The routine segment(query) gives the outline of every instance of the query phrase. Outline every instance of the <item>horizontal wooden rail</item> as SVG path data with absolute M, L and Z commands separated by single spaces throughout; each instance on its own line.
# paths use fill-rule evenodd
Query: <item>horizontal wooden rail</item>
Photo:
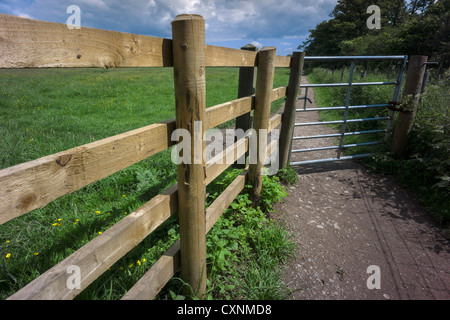
M 155 297 L 175 273 L 179 269 L 180 263 L 179 255 L 180 251 L 180 243 L 179 238 L 163 255 L 125 295 L 121 300 L 149 300 Z M 240 192 L 244 189 L 247 175 L 246 170 L 234 180 L 206 210 L 206 232 L 208 232 L 219 218 Z
M 76 296 L 118 260 L 133 248 L 178 210 L 177 195 L 177 187 L 176 183 L 118 222 L 113 226 L 95 238 L 23 288 L 8 298 L 9 300 L 52 299 L 72 299 Z M 248 148 L 247 139 L 241 139 L 220 154 L 209 160 L 206 169 L 206 184 L 210 183 L 221 173 L 231 165 L 215 163 L 221 157 L 236 160 L 246 152 Z M 66 284 L 68 275 L 66 269 L 72 265 L 79 266 L 81 271 L 80 289 L 73 290 L 68 288 Z M 271 120 L 275 126 L 277 114 Z M 240 148 L 243 144 L 246 148 Z
M 149 300 L 153 299 L 173 276 L 180 266 L 180 258 L 179 260 L 180 247 L 179 238 L 146 273 L 127 293 L 121 300 Z M 224 212 L 236 197 L 244 189 L 247 178 L 247 170 L 245 170 L 234 180 L 208 208 L 206 212 L 206 233 L 210 230 Z M 272 141 L 268 146 L 267 156 L 269 157 L 275 149 L 277 141 Z
M 0 13 L 0 68 L 73 67 L 169 67 L 173 67 L 172 40 L 168 39 L 91 28 L 69 29 L 65 24 L 33 20 Z M 230 67 L 257 66 L 257 52 L 207 45 L 205 52 L 205 58 L 206 66 L 221 66 Z M 276 56 L 276 67 L 290 67 L 290 57 Z
M 160 194 L 101 234 L 29 284 L 13 295 L 8 298 L 12 300 L 47 299 L 72 299 L 77 295 L 119 259 L 128 252 L 177 211 L 178 207 L 177 194 L 178 189 L 176 183 Z M 69 289 L 66 284 L 68 275 L 66 271 L 71 264 L 80 267 L 81 273 L 80 289 L 76 290 Z M 231 164 L 216 164 L 211 161 L 206 168 L 206 184 L 210 183 Z M 233 155 L 235 150 L 239 151 L 233 160 L 243 155 L 247 149 L 240 150 L 239 145 L 243 144 L 247 146 L 245 139 L 241 139 L 217 156 Z
M 0 14 L 0 37 L 1 41 L 0 54 L 0 68 L 56 67 L 168 67 L 173 65 L 172 48 L 172 40 L 90 28 L 70 29 L 64 24 L 26 19 L 10 15 Z
M 117 135 L 21 164 L 0 170 L 0 224 L 33 210 L 44 206 L 62 196 L 73 192 L 89 184 L 97 181 L 172 146 L 171 135 L 175 127 L 175 120 L 171 120 L 154 124 Z M 252 110 L 254 97 L 246 97 L 212 107 L 206 109 L 206 125 L 207 129 L 211 128 Z M 281 87 L 273 90 L 272 97 L 274 101 L 286 95 L 286 87 Z

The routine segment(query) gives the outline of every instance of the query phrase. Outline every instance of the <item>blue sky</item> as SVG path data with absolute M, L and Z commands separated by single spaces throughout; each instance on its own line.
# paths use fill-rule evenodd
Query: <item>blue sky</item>
M 171 22 L 177 14 L 188 13 L 203 15 L 206 25 L 206 43 L 214 45 L 236 48 L 252 43 L 259 47 L 266 46 L 277 46 L 277 55 L 284 55 L 292 53 L 309 35 L 309 31 L 322 21 L 329 19 L 329 14 L 336 4 L 338 0 L 0 0 L 0 12 L 41 20 L 65 23 L 70 15 L 66 13 L 68 5 L 78 5 L 81 10 L 81 26 L 125 32 L 160 37 L 171 38 Z

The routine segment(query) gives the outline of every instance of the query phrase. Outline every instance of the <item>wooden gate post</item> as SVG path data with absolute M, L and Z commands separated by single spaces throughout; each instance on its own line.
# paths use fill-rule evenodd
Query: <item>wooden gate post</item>
M 402 96 L 402 103 L 404 111 L 400 111 L 398 117 L 394 133 L 391 150 L 393 154 L 398 156 L 403 155 L 406 151 L 408 139 L 408 136 L 412 128 L 418 105 L 420 100 L 420 96 L 422 88 L 422 84 L 426 68 L 427 56 L 411 56 L 409 62 L 403 95 Z
M 271 99 L 273 84 L 275 65 L 275 59 L 276 49 L 273 47 L 264 47 L 259 52 L 257 57 L 258 61 L 257 79 L 255 97 L 255 107 L 254 112 L 253 127 L 256 137 L 252 137 L 257 140 L 257 150 L 250 150 L 250 162 L 248 176 L 249 182 L 252 186 L 253 190 L 251 194 L 254 208 L 259 204 L 262 182 L 262 171 L 265 159 L 261 159 L 261 155 L 266 153 L 260 150 L 263 148 L 267 148 L 267 136 L 269 123 L 271 103 Z M 254 156 L 252 158 L 252 152 Z
M 239 70 L 238 98 L 248 97 L 254 94 L 254 88 L 256 77 L 255 67 L 240 67 Z M 241 129 L 245 132 L 251 128 L 251 112 L 250 112 L 237 117 L 235 124 L 235 129 Z M 245 168 L 248 164 L 248 151 L 244 156 L 242 156 L 245 160 L 239 158 L 235 166 L 237 168 Z M 251 44 L 241 47 L 242 50 L 254 51 L 258 51 L 257 47 Z
M 205 144 L 203 137 L 205 129 L 205 96 L 206 92 L 205 81 L 205 21 L 200 15 L 179 15 L 172 22 L 174 74 L 176 114 L 176 129 L 185 129 L 189 131 L 191 139 L 189 164 L 181 162 L 178 166 L 178 199 L 180 234 L 180 250 L 181 276 L 184 281 L 190 285 L 193 292 L 198 298 L 202 298 L 206 288 L 206 241 L 205 198 L 206 189 L 205 178 L 205 161 L 203 155 Z M 184 288 L 186 296 L 192 294 L 188 288 Z M 189 151 L 183 149 L 183 153 Z
M 279 145 L 279 162 L 281 168 L 286 168 L 289 163 L 292 139 L 294 128 L 296 113 L 297 102 L 300 88 L 301 77 L 304 62 L 305 52 L 294 52 L 291 59 L 290 74 L 289 82 L 287 90 L 287 95 L 281 125 Z

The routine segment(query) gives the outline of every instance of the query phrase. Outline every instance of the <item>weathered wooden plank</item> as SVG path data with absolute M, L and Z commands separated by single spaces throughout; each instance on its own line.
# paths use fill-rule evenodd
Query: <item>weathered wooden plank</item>
M 251 111 L 254 104 L 254 95 L 249 97 L 245 97 L 214 106 L 206 109 L 207 114 L 206 125 L 207 128 L 212 128 L 220 124 L 233 119 L 238 116 L 245 114 Z
M 136 283 L 122 298 L 121 300 L 152 300 L 180 268 L 180 239 L 178 239 L 163 255 Z
M 170 120 L 165 122 L 154 124 L 87 144 L 21 164 L 0 170 L 0 225 L 34 209 L 39 208 L 64 195 L 75 191 L 144 159 L 173 145 L 171 138 L 172 132 L 175 128 L 175 120 Z M 206 109 L 206 128 L 211 128 L 250 111 L 254 103 L 254 97 L 248 97 L 239 99 Z M 286 88 L 282 87 L 273 90 L 272 96 L 274 100 L 286 93 Z
M 282 67 L 289 68 L 291 63 L 291 57 L 287 56 L 278 56 L 278 54 L 275 58 L 275 67 Z
M 124 218 L 71 255 L 7 299 L 16 300 L 28 300 L 37 299 L 41 300 L 52 299 L 72 299 L 89 285 L 119 259 L 133 248 L 178 210 L 178 187 L 176 183 Z M 205 184 L 209 184 L 230 165 L 220 165 L 216 163 L 217 159 L 228 154 L 234 154 L 235 149 L 240 150 L 240 145 L 245 143 L 245 139 L 242 139 L 228 148 L 207 164 Z M 79 266 L 81 271 L 80 289 L 76 290 L 69 289 L 66 284 L 69 275 L 66 270 L 73 265 Z M 241 153 L 247 151 L 244 149 Z
M 154 298 L 180 267 L 180 244 L 178 239 L 164 254 L 127 293 L 121 300 L 150 300 Z M 242 172 L 209 207 L 206 211 L 206 233 L 208 232 L 226 209 L 243 189 L 245 185 L 246 177 L 246 171 Z
M 249 51 L 231 48 L 222 47 L 207 45 L 205 52 L 206 62 L 206 66 L 221 67 L 252 67 L 258 65 L 257 56 L 257 51 Z M 290 67 L 290 57 L 284 56 L 275 56 L 275 67 Z
M 133 248 L 155 229 L 177 211 L 177 185 L 175 184 L 121 220 L 113 226 L 92 240 L 58 264 L 47 271 L 23 288 L 7 299 L 12 300 L 52 300 L 57 299 L 65 300 L 72 299 L 76 296 L 118 260 Z M 78 266 L 80 273 L 80 288 L 70 288 L 67 284 L 70 275 L 70 266 Z
M 78 29 L 70 29 L 64 24 L 27 19 L 5 14 L 0 14 L 0 68 L 56 67 L 162 67 L 173 66 L 172 51 L 172 41 L 167 39 L 82 27 Z
M 211 107 L 206 109 L 207 114 L 206 121 L 206 126 L 208 129 L 216 126 L 230 120 L 247 113 L 251 111 L 254 107 L 255 99 L 255 95 L 252 96 L 240 98 Z M 271 102 L 286 96 L 286 87 L 280 87 L 272 90 Z
M 268 132 L 272 131 L 274 129 L 279 125 L 280 125 L 282 118 L 282 113 L 275 113 L 269 120 L 269 125 Z
M 172 48 L 172 40 L 168 39 L 91 28 L 69 29 L 65 24 L 34 20 L 0 13 L 0 68 L 73 67 L 101 67 L 105 68 L 120 67 L 173 67 Z M 207 45 L 205 51 L 205 58 L 206 66 L 222 66 L 231 67 L 256 66 L 257 61 L 255 52 L 243 52 L 243 50 Z M 277 56 L 275 62 L 277 67 L 289 67 L 290 57 Z
M 277 100 L 286 96 L 287 88 L 288 87 L 281 87 L 273 89 L 272 88 L 271 101 L 272 102 L 276 100 Z
M 97 141 L 21 164 L 0 170 L 0 225 L 10 220 L 32 210 L 43 206 L 64 195 L 75 191 L 83 187 L 129 166 L 173 145 L 169 135 L 175 128 L 175 121 L 166 121 L 168 122 L 155 124 Z
M 165 285 L 173 276 L 180 266 L 179 258 L 180 248 L 179 240 L 164 253 L 164 254 L 127 293 L 121 300 L 150 300 L 154 298 Z M 243 189 L 247 178 L 247 171 L 243 171 L 208 208 L 206 212 L 206 233 L 210 230 L 226 209 Z M 275 148 L 277 141 L 272 141 L 267 147 L 267 157 L 270 157 Z

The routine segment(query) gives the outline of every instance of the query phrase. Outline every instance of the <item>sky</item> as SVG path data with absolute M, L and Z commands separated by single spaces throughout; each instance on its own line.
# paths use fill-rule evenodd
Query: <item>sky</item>
M 329 15 L 338 0 L 0 0 L 0 12 L 34 19 L 54 22 L 65 23 L 71 15 L 66 9 L 71 5 L 77 5 L 81 10 L 81 27 L 86 27 L 110 30 L 166 38 L 171 38 L 171 22 L 179 14 L 199 14 L 205 19 L 206 39 L 206 44 L 235 48 L 239 48 L 247 44 L 251 43 L 260 48 L 264 46 L 276 46 L 278 55 L 284 56 L 293 52 L 309 35 L 309 29 L 313 29 L 319 23 L 330 18 Z

